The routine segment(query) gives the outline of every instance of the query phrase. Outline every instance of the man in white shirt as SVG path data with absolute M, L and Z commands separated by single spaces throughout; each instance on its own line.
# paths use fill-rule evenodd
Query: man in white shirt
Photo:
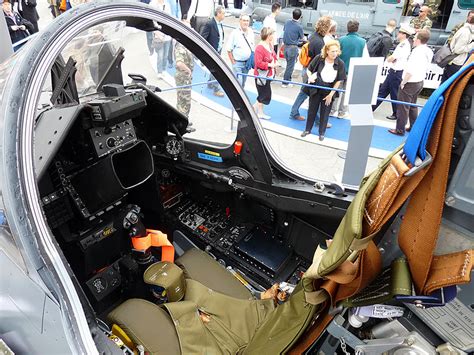
M 277 34 L 277 30 L 276 17 L 280 14 L 281 10 L 281 4 L 278 2 L 273 3 L 271 9 L 272 13 L 265 17 L 265 18 L 263 22 L 263 27 L 268 27 L 275 31 Z M 274 50 L 278 55 L 278 35 L 274 35 Z
M 386 98 L 390 93 L 390 98 L 393 100 L 397 100 L 397 95 L 402 79 L 402 75 L 403 71 L 406 67 L 407 60 L 411 52 L 411 45 L 408 39 L 410 36 L 415 34 L 415 30 L 407 24 L 402 24 L 397 35 L 397 38 L 399 42 L 392 55 L 388 56 L 387 61 L 389 65 L 390 69 L 388 70 L 388 74 L 385 80 L 380 86 L 377 98 Z M 392 103 L 392 115 L 386 117 L 387 119 L 396 120 L 396 116 L 397 104 Z M 371 107 L 374 112 L 383 101 L 379 101 Z
M 450 42 L 450 48 L 453 54 L 459 54 L 444 68 L 443 75 L 441 82 L 442 83 L 445 81 L 459 70 L 465 62 L 467 58 L 469 53 L 474 49 L 474 16 L 472 16 L 470 11 L 467 21 L 455 34 L 452 38 Z
M 242 73 L 247 74 L 246 63 L 255 47 L 254 42 L 254 35 L 253 30 L 249 27 L 250 19 L 248 15 L 242 14 L 239 21 L 239 27 L 233 30 L 228 41 L 226 48 L 230 61 L 231 62 L 235 73 Z M 240 76 L 241 82 L 243 87 L 245 86 L 246 76 Z
M 201 33 L 202 29 L 209 20 L 209 18 L 213 15 L 214 11 L 214 0 L 192 0 L 187 14 L 186 18 L 191 24 L 194 29 L 199 33 Z M 191 21 L 194 15 L 195 18 L 194 21 Z
M 399 101 L 411 103 L 416 103 L 417 98 L 423 87 L 425 77 L 433 58 L 433 51 L 427 45 L 430 35 L 429 30 L 421 29 L 416 35 L 413 43 L 414 49 L 409 57 L 402 77 L 402 81 L 397 95 Z M 397 109 L 397 116 L 396 129 L 388 129 L 389 132 L 396 135 L 403 136 L 406 131 L 410 131 L 418 115 L 418 108 L 413 106 L 403 105 L 399 105 Z M 408 118 L 410 122 L 410 127 L 405 129 Z

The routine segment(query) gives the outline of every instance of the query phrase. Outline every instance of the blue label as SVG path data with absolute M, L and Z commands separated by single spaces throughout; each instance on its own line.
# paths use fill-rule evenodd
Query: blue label
M 222 163 L 223 161 L 222 157 L 215 156 L 203 153 L 198 153 L 198 158 L 214 162 Z
M 0 226 L 6 225 L 7 223 L 6 218 L 3 211 L 1 209 L 0 212 Z

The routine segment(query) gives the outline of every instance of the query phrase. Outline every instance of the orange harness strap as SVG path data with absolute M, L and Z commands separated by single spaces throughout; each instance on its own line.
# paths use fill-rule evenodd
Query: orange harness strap
M 143 251 L 147 250 L 151 247 L 161 247 L 162 252 L 162 256 L 161 261 L 165 261 L 174 262 L 174 246 L 169 241 L 166 234 L 162 233 L 161 231 L 155 230 L 147 229 L 147 235 L 144 237 L 132 237 L 132 245 L 135 250 Z

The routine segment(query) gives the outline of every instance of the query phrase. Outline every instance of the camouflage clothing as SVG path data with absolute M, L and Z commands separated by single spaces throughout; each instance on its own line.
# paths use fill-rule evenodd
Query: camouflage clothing
M 442 0 L 428 0 L 424 2 L 423 6 L 426 6 L 430 8 L 432 13 L 431 14 L 429 17 L 431 18 L 429 19 L 436 19 L 439 15 L 440 13 L 439 8 L 441 1 Z
M 194 67 L 193 54 L 184 46 L 180 43 L 177 43 L 174 50 L 175 56 L 175 61 L 177 65 L 180 62 L 184 64 L 191 71 L 191 75 L 187 70 L 180 70 L 176 66 L 175 80 L 176 86 L 180 86 L 189 85 L 192 83 L 192 72 Z M 177 107 L 178 111 L 182 113 L 187 117 L 189 117 L 190 110 L 191 106 L 191 87 L 177 89 Z
M 428 18 L 424 18 L 426 19 L 422 20 L 418 17 L 414 17 L 410 22 L 410 26 L 414 28 L 416 30 L 422 29 L 426 29 L 430 30 L 432 26 L 432 21 Z
M 452 29 L 447 41 L 447 43 L 450 43 L 455 34 L 459 29 L 463 27 L 465 22 L 462 22 L 457 25 Z

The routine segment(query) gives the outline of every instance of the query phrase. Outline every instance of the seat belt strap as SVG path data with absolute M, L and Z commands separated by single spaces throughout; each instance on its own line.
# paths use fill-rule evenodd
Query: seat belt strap
M 408 161 L 412 164 L 414 164 L 416 157 L 419 156 L 425 160 L 426 146 L 431 133 L 431 129 L 439 110 L 439 109 L 446 99 L 443 95 L 462 74 L 472 69 L 471 57 L 465 66 L 442 84 L 440 86 L 430 97 L 414 124 L 404 146 L 404 153 L 406 154 Z
M 158 230 L 146 229 L 147 235 L 143 237 L 132 237 L 132 244 L 134 249 L 140 251 L 145 251 L 152 247 L 161 247 L 162 255 L 161 261 L 165 261 L 174 262 L 174 252 L 175 254 L 174 246 L 170 242 L 167 237 L 167 235 Z
M 440 287 L 469 282 L 472 265 L 472 251 L 468 251 L 440 256 L 433 258 L 433 254 L 436 247 L 444 204 L 455 125 L 458 111 L 458 106 L 463 92 L 470 79 L 474 74 L 474 70 L 470 70 L 448 89 L 444 108 L 433 126 L 428 146 L 428 150 L 434 158 L 423 178 L 411 196 L 399 234 L 399 243 L 400 247 L 407 257 L 415 288 L 418 294 L 426 294 Z
M 399 244 L 407 258 L 417 294 L 427 294 L 441 287 L 469 282 L 472 267 L 473 251 L 469 250 L 442 256 L 433 256 L 440 226 L 451 153 L 451 147 L 458 105 L 463 91 L 474 72 L 470 66 L 470 70 L 461 71 L 452 81 L 452 85 L 446 90 L 444 103 L 438 113 L 439 106 L 432 113 L 436 118 L 432 127 L 424 128 L 424 138 L 428 145 L 427 152 L 421 162 L 416 159 L 406 157 L 406 153 L 398 149 L 383 161 L 375 172 L 363 180 L 361 188 L 348 209 L 327 251 L 320 252 L 314 258 L 310 277 L 316 279 L 326 291 L 332 305 L 342 300 L 352 297 L 366 287 L 381 271 L 381 256 L 374 242 L 370 240 L 366 248 L 357 253 L 359 258 L 358 271 L 351 282 L 344 284 L 331 280 L 331 274 L 340 272 L 339 266 L 355 253 L 350 249 L 361 245 L 353 245 L 354 239 L 364 239 L 377 233 L 399 210 L 412 194 L 399 234 Z M 312 333 L 313 342 L 325 328 L 314 325 L 319 332 Z M 431 156 L 434 161 L 429 165 Z M 425 130 L 429 132 L 429 139 Z M 418 144 L 416 150 L 420 149 Z
M 364 210 L 363 235 L 370 235 L 378 232 L 401 207 L 407 199 L 411 196 L 399 235 L 399 245 L 407 257 L 416 291 L 420 294 L 425 294 L 429 291 L 425 288 L 432 264 L 433 253 L 435 249 L 443 206 L 451 153 L 451 146 L 458 105 L 463 91 L 474 71 L 470 70 L 462 76 L 458 76 L 457 81 L 446 91 L 446 102 L 442 107 L 433 126 L 428 144 L 428 151 L 433 158 L 433 163 L 429 166 L 418 169 L 413 175 L 407 174 L 413 167 L 407 164 L 400 152 L 392 156 L 366 203 Z M 434 290 L 434 286 L 447 286 L 455 284 L 468 282 L 472 265 L 472 252 L 468 251 L 445 257 L 451 262 L 451 267 L 444 267 L 444 257 L 436 257 L 433 267 L 438 276 L 432 275 L 429 290 Z M 324 265 L 324 254 L 323 259 L 319 264 L 319 268 Z M 334 245 L 334 240 L 328 249 Z M 323 270 L 318 274 L 324 274 Z

